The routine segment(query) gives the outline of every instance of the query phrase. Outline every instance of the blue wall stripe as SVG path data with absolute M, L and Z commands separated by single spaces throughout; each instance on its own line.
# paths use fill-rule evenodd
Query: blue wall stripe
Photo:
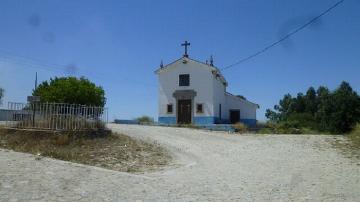
M 203 125 L 220 124 L 230 124 L 230 121 L 226 119 L 221 119 L 221 121 L 218 117 L 210 116 L 196 116 L 192 118 L 195 125 L 199 125 L 199 126 Z M 159 116 L 158 121 L 161 124 L 172 125 L 177 124 L 176 121 L 176 117 L 160 117 Z M 256 119 L 242 119 L 239 121 L 243 123 L 246 125 L 251 127 L 256 125 L 257 121 Z
M 176 124 L 176 117 L 160 117 L 159 116 L 158 121 L 160 124 L 164 124 L 171 125 Z

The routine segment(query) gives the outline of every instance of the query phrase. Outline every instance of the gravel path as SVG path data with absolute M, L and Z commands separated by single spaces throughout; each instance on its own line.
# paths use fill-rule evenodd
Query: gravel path
M 163 171 L 135 175 L 45 158 L 37 161 L 32 155 L 0 150 L 0 201 L 18 200 L 29 201 L 47 200 L 68 201 L 184 201 L 360 201 L 360 166 L 355 162 L 343 157 L 338 151 L 331 147 L 330 142 L 344 137 L 313 135 L 268 135 L 264 136 L 256 135 L 232 135 L 225 133 L 179 128 L 155 127 L 128 125 L 110 125 L 111 130 L 163 145 L 171 152 L 175 160 L 173 164 Z

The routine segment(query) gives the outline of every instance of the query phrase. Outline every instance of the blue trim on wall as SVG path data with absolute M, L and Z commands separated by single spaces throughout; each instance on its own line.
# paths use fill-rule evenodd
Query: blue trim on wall
M 248 126 L 256 126 L 257 120 L 255 119 L 241 119 L 240 122 L 241 122 Z
M 227 119 L 221 119 L 221 121 L 218 117 L 210 116 L 197 116 L 193 117 L 193 123 L 200 126 L 216 124 L 230 124 L 230 121 Z M 158 120 L 159 124 L 172 125 L 178 124 L 176 122 L 176 117 L 159 117 Z M 239 121 L 250 127 L 256 126 L 257 120 L 255 119 L 242 119 Z
M 199 125 L 203 125 L 214 124 L 215 122 L 216 117 L 208 116 L 197 116 L 195 117 L 194 118 L 194 124 Z
M 230 121 L 227 119 L 220 119 L 219 117 L 215 117 L 215 124 L 230 124 Z
M 158 120 L 159 123 L 162 124 L 171 125 L 176 124 L 176 117 L 159 117 Z
M 227 119 L 220 119 L 217 117 L 207 116 L 203 116 L 201 117 L 194 117 L 194 124 L 199 125 L 217 124 L 230 124 L 230 121 Z M 245 124 L 245 125 L 252 126 L 256 125 L 256 119 L 242 119 L 239 121 Z

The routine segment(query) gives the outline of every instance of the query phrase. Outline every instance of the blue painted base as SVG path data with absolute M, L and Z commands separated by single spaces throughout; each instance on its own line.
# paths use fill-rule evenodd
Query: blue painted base
M 216 116 L 215 123 L 216 124 L 230 124 L 230 121 L 227 119 L 220 119 L 217 117 Z
M 248 126 L 248 127 L 252 127 L 256 126 L 257 120 L 255 119 L 241 119 L 240 122 L 241 122 Z
M 221 124 L 225 124 L 229 125 L 230 123 L 231 122 L 227 119 L 221 119 L 221 121 L 218 117 L 208 116 L 196 116 L 198 117 L 194 117 L 193 122 L 196 125 L 201 126 L 205 126 Z M 176 121 L 176 117 L 159 117 L 158 120 L 159 124 L 169 125 L 173 125 L 177 124 Z M 257 121 L 255 120 L 257 119 L 242 119 L 239 121 L 250 127 L 256 126 Z
M 194 124 L 197 125 L 205 125 L 214 124 L 216 119 L 216 117 L 207 116 L 203 116 L 201 117 L 194 117 Z
M 159 116 L 158 121 L 160 124 L 171 125 L 175 125 L 176 123 L 176 117 L 160 117 Z

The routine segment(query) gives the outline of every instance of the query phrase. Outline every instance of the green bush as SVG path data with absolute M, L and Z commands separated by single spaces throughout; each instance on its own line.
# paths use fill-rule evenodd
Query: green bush
M 261 129 L 257 131 L 257 134 L 274 134 L 274 131 L 270 128 L 263 127 L 265 128 L 261 128 Z
M 270 127 L 271 128 L 273 129 L 275 134 L 301 134 L 301 131 L 299 122 L 295 121 L 287 121 L 277 124 L 271 124 Z
M 306 127 L 302 127 L 297 121 L 285 121 L 277 123 L 271 122 L 269 122 L 258 131 L 257 133 L 262 134 L 318 134 L 318 131 L 316 131 L 312 129 Z

